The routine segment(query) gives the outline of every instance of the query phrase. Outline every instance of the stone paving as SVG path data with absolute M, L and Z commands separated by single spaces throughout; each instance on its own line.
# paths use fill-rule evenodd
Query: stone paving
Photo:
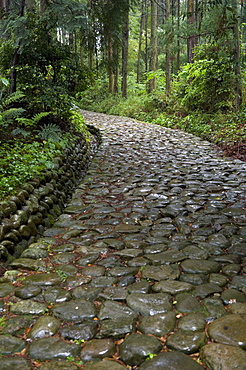
M 12 265 L 0 281 L 0 308 L 2 316 L 0 320 L 0 370 L 16 369 L 65 370 L 122 370 L 126 369 L 153 370 L 161 369 L 184 370 L 210 369 L 215 370 L 246 370 L 246 203 L 245 199 L 246 181 L 246 163 L 222 157 L 216 147 L 189 134 L 123 118 L 82 111 L 86 120 L 102 130 L 103 141 L 86 175 L 79 185 L 63 213 L 51 229 L 46 230 L 44 236 L 26 250 Z

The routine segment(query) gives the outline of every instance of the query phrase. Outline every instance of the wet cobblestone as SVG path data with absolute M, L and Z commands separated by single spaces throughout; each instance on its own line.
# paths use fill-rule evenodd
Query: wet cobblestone
M 0 280 L 0 354 L 0 370 L 19 368 L 23 370 L 35 369 L 46 370 L 84 369 L 88 370 L 153 369 L 193 370 L 206 369 L 217 370 L 246 369 L 246 196 L 246 163 L 222 157 L 217 147 L 189 134 L 123 118 L 83 111 L 86 121 L 102 130 L 103 142 L 95 155 L 87 173 L 75 191 L 64 212 L 38 242 L 29 246 Z

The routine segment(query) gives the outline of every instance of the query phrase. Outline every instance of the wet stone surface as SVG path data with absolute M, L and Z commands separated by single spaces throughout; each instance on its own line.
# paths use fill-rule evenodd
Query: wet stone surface
M 235 369 L 246 370 L 246 216 L 246 163 L 222 157 L 216 147 L 189 134 L 123 118 L 88 112 L 83 112 L 87 122 L 101 129 L 103 140 L 86 174 L 79 184 L 63 213 L 39 241 L 30 245 L 0 279 L 0 348 L 1 354 L 0 369 L 77 370 L 118 370 L 122 369 L 149 370 L 169 368 L 173 370 L 228 370 Z

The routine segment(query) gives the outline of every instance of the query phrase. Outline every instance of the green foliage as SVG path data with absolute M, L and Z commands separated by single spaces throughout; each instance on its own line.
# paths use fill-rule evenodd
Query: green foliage
M 15 119 L 22 115 L 25 111 L 26 110 L 20 107 L 13 107 L 14 104 L 19 102 L 23 99 L 24 95 L 21 91 L 18 91 L 14 93 L 5 97 L 0 97 L 0 131 L 2 126 L 6 128 L 8 125 L 13 123 Z
M 10 124 L 13 124 L 15 120 L 17 120 L 25 111 L 25 109 L 21 108 L 10 108 L 3 111 L 2 111 L 1 115 L 0 124 L 6 127 Z
M 17 91 L 13 93 L 5 98 L 1 99 L 1 107 L 5 108 L 13 104 L 14 103 L 19 103 L 25 96 L 23 92 L 21 91 Z
M 69 143 L 68 138 L 63 137 L 63 141 L 59 143 L 59 146 L 49 140 L 41 142 L 23 143 L 19 141 L 15 141 L 10 143 L 2 143 L 0 151 L 0 198 L 4 197 L 12 193 L 14 193 L 19 186 L 29 179 L 33 178 L 35 175 L 42 176 L 43 169 L 48 168 L 53 169 L 53 158 L 58 155 L 62 154 L 63 149 Z
M 16 129 L 12 130 L 11 134 L 13 135 L 11 136 L 15 136 L 20 135 L 24 137 L 22 138 L 26 138 L 31 135 L 31 132 L 29 132 L 21 128 L 19 128 L 17 127 Z
M 50 112 L 41 112 L 37 114 L 35 114 L 32 118 L 18 117 L 17 116 L 16 121 L 20 124 L 26 127 L 31 126 L 32 126 L 36 127 L 39 121 L 45 117 L 46 117 L 52 113 Z
M 88 143 L 90 140 L 90 133 L 87 128 L 84 118 L 80 112 L 79 113 L 78 109 L 72 109 L 70 112 L 70 122 L 71 122 L 73 127 L 76 132 L 82 133 Z
M 61 139 L 61 135 L 62 133 L 60 128 L 55 124 L 50 123 L 43 126 L 43 128 L 39 131 L 38 136 L 39 136 L 44 140 L 48 140 L 50 139 L 54 141 L 59 142 Z
M 235 83 L 233 71 L 231 63 L 228 63 L 224 60 L 214 61 L 216 60 L 200 60 L 184 66 L 178 76 L 178 80 L 179 90 L 178 97 L 181 104 L 187 111 L 214 112 L 221 110 L 225 111 L 232 108 L 234 88 Z
M 0 330 L 4 325 L 6 320 L 6 316 L 2 316 L 0 319 Z
M 5 87 L 9 85 L 9 81 L 5 78 L 0 76 L 0 85 L 1 83 L 2 87 Z
M 115 115 L 119 115 L 131 117 L 140 120 L 150 121 L 157 117 L 159 113 L 165 108 L 166 104 L 163 95 L 163 72 L 157 71 L 155 75 L 157 77 L 159 89 L 156 93 L 148 94 L 146 90 L 146 85 L 148 78 L 151 78 L 151 74 L 146 74 L 146 80 L 138 85 L 136 82 L 136 75 L 132 73 L 129 77 L 128 82 L 128 99 L 123 98 L 118 94 L 108 94 L 106 82 L 103 78 L 96 80 L 93 86 L 77 95 L 78 103 L 81 108 L 92 110 Z
M 154 354 L 151 353 L 147 356 L 146 360 L 150 360 L 157 356 L 158 355 Z
M 55 270 L 56 273 L 60 278 L 62 282 L 65 282 L 68 276 L 69 275 L 64 272 L 60 270 Z

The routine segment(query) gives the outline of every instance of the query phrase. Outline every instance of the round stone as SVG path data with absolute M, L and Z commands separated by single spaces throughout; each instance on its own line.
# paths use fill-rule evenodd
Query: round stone
M 205 329 L 206 322 L 205 317 L 205 315 L 198 313 L 193 313 L 189 314 L 180 318 L 178 322 L 178 329 L 189 332 L 202 331 Z
M 159 337 L 161 337 L 169 333 L 174 330 L 176 322 L 176 317 L 175 312 L 166 312 L 168 313 L 163 313 L 154 315 L 149 317 L 142 317 L 138 328 L 142 333 L 146 334 L 150 334 Z
M 51 261 L 52 263 L 57 264 L 68 264 L 73 262 L 75 258 L 75 254 L 74 254 L 70 252 L 65 252 L 63 253 L 59 253 L 53 256 L 52 255 Z
M 66 359 L 71 356 L 72 357 L 76 357 L 79 353 L 80 345 L 76 343 L 68 342 L 55 337 L 46 337 L 41 339 L 37 339 L 31 342 L 28 349 L 28 354 L 31 359 L 43 361 L 47 360 L 60 359 Z
M 11 335 L 6 335 L 8 334 L 4 335 L 0 335 L 0 353 L 3 355 L 8 355 L 21 352 L 25 347 L 26 346 L 26 342 L 23 339 L 17 338 Z
M 216 284 L 208 283 L 206 284 L 202 284 L 196 287 L 195 292 L 196 293 L 194 293 L 196 297 L 205 298 L 205 297 L 214 293 L 220 293 L 222 292 L 222 288 L 218 285 Z
M 60 331 L 61 336 L 68 340 L 78 340 L 87 341 L 94 338 L 97 332 L 97 325 L 98 327 L 97 321 L 93 321 L 89 320 L 91 321 L 86 321 L 81 324 L 74 325 L 64 326 Z
M 168 337 L 167 342 L 166 344 L 168 348 L 179 351 L 189 354 L 194 353 L 198 351 L 200 347 L 204 345 L 206 341 L 206 337 L 205 332 L 193 332 L 195 333 L 179 331 L 173 334 L 172 334 Z
M 137 294 L 132 294 L 128 295 L 127 299 L 127 303 L 129 307 L 133 309 L 134 311 L 139 313 L 143 316 L 151 316 L 159 313 L 163 313 L 171 310 L 172 306 L 171 299 L 170 295 L 169 295 L 165 293 L 147 294 L 143 294 L 135 293 Z
M 191 273 L 197 273 L 204 274 L 215 273 L 219 271 L 220 269 L 220 265 L 219 263 L 207 260 L 200 260 L 202 259 L 196 260 L 189 260 L 189 259 L 182 262 L 182 268 L 184 272 Z
M 10 312 L 18 315 L 19 313 L 20 315 L 27 314 L 41 314 L 46 310 L 47 306 L 46 304 L 30 300 L 26 300 L 24 301 L 20 301 L 10 306 Z
M 92 319 L 96 317 L 96 309 L 94 305 L 90 302 L 83 299 L 77 299 L 75 300 L 55 305 L 53 309 L 53 314 L 58 318 L 65 321 L 69 321 L 80 322 L 86 319 Z
M 39 365 L 39 370 L 67 370 L 69 365 L 69 370 L 79 370 L 79 367 L 76 365 L 70 362 L 68 366 L 68 362 L 64 360 L 58 360 L 56 361 L 52 361 L 41 363 L 40 367 Z
M 147 335 L 137 334 L 133 334 L 129 335 L 119 347 L 119 355 L 122 360 L 128 365 L 133 366 L 141 364 L 148 356 L 150 353 L 155 354 L 159 352 L 162 348 L 162 343 L 157 339 L 153 337 Z
M 89 341 L 88 341 L 82 349 L 80 355 L 81 359 L 86 362 L 91 361 L 97 361 L 105 357 L 111 357 L 114 353 L 115 355 L 116 349 L 115 344 L 109 339 L 93 339 Z
M 220 369 L 241 370 L 246 370 L 246 352 L 242 348 L 231 345 L 226 345 L 218 343 L 210 343 L 201 348 L 200 354 L 201 358 L 204 363 L 209 369 L 214 370 Z
M 152 288 L 153 291 L 158 292 L 168 293 L 172 295 L 183 292 L 188 292 L 194 289 L 193 285 L 185 282 L 182 282 L 174 280 L 164 280 L 166 281 L 161 281 L 153 285 Z
M 236 264 L 232 263 L 227 265 L 222 268 L 222 272 L 226 275 L 230 277 L 237 275 L 240 271 L 241 270 L 241 266 L 240 264 Z
M 171 264 L 173 265 L 159 266 L 147 266 L 142 269 L 142 277 L 148 279 L 152 279 L 157 281 L 169 279 L 176 279 L 179 277 L 180 273 L 179 269 L 177 264 Z
M 119 362 L 113 361 L 104 360 L 104 361 L 97 362 L 93 364 L 87 364 L 84 369 L 85 370 L 125 370 L 126 368 L 118 363 Z
M 239 346 L 246 350 L 246 321 L 239 316 L 235 314 L 226 315 L 219 318 L 210 324 L 208 328 L 208 333 L 211 339 L 212 339 L 216 342 L 233 346 Z
M 226 285 L 228 282 L 228 278 L 221 274 L 217 273 L 211 273 L 209 276 L 209 283 L 212 284 L 216 284 L 222 287 Z
M 189 294 L 183 293 L 181 293 L 176 296 L 177 303 L 176 304 L 176 310 L 179 312 L 185 313 L 186 312 L 194 312 L 198 311 L 201 307 L 200 303 L 199 302 L 196 298 Z
M 12 293 L 15 288 L 15 286 L 13 284 L 9 283 L 1 283 L 0 286 L 0 298 L 6 297 L 7 296 Z
M 87 266 L 82 268 L 82 274 L 86 276 L 95 277 L 100 277 L 104 275 L 106 270 L 104 266 Z
M 183 353 L 176 351 L 172 351 L 170 352 L 164 352 L 159 354 L 152 359 L 146 361 L 142 364 L 140 365 L 139 370 L 158 370 L 162 369 L 179 370 L 203 370 L 204 368 L 190 357 L 187 355 Z
M 49 303 L 59 303 L 67 301 L 71 299 L 71 295 L 69 291 L 66 290 L 59 287 L 51 287 L 44 291 L 43 296 L 46 302 Z
M 22 370 L 32 370 L 33 368 L 30 362 L 27 360 L 21 357 L 16 357 L 12 356 L 14 357 L 5 357 L 7 358 L 1 357 L 0 369 L 3 370 L 11 370 L 15 369 Z
M 61 279 L 58 274 L 54 273 L 46 274 L 48 273 L 40 273 L 42 274 L 37 274 L 31 275 L 26 277 L 23 281 L 24 284 L 30 284 L 38 286 L 50 286 L 57 285 L 61 283 Z
M 246 302 L 246 295 L 242 292 L 232 288 L 230 289 L 224 290 L 221 295 L 221 298 L 224 303 L 224 304 L 228 305 L 227 304 L 239 302 Z
M 58 330 L 60 326 L 60 321 L 57 319 L 51 316 L 42 316 L 36 321 L 28 335 L 29 338 L 34 339 L 39 338 L 43 338 L 47 336 L 51 336 L 55 334 Z
M 27 286 L 20 287 L 15 290 L 15 296 L 16 296 L 22 299 L 28 299 L 36 296 L 42 292 L 42 290 L 40 287 L 31 285 L 27 285 Z

